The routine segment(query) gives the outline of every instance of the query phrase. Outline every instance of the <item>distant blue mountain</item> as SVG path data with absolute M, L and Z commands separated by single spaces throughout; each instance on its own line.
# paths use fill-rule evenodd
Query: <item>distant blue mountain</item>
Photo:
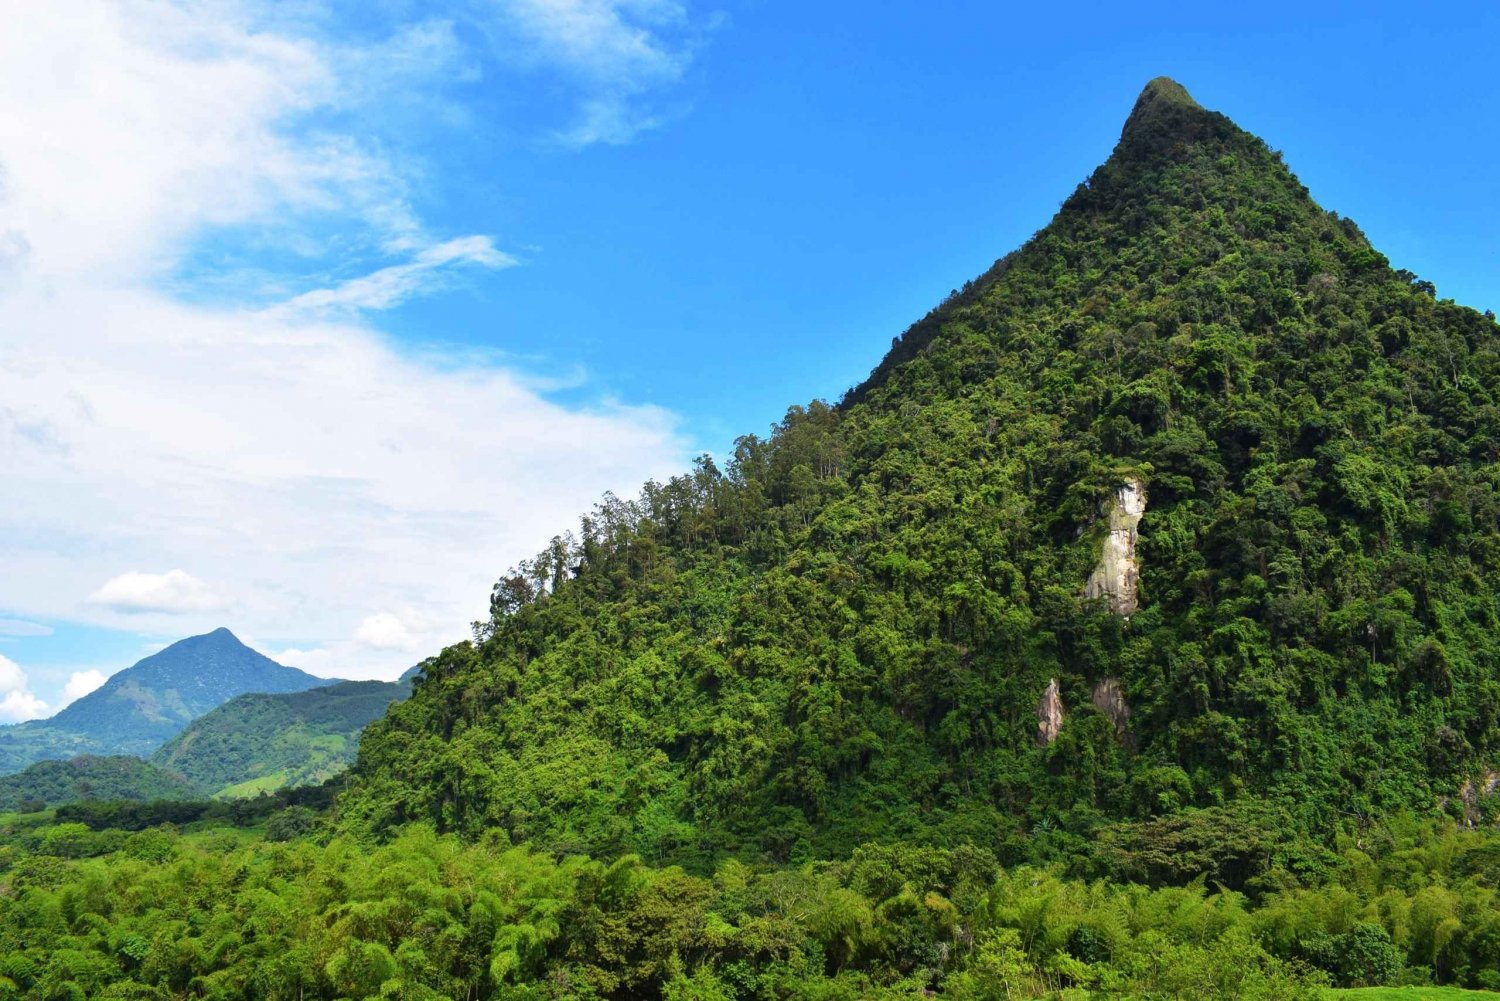
M 112 676 L 103 686 L 48 719 L 0 727 L 0 774 L 14 773 L 39 760 L 71 758 L 79 754 L 147 756 L 197 718 L 240 694 L 297 692 L 328 684 L 325 680 L 279 664 L 241 643 L 228 629 L 224 628 L 182 640 Z

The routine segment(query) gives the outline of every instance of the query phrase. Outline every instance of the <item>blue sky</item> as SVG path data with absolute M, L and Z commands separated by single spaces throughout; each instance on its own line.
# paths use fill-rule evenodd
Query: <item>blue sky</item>
M 42 714 L 167 641 L 224 624 L 282 660 L 328 675 L 387 676 L 457 637 L 483 609 L 487 582 L 568 525 L 604 489 L 626 490 L 775 422 L 788 404 L 838 395 L 875 365 L 893 335 L 1047 222 L 1058 203 L 1109 151 L 1141 85 L 1164 73 L 1280 150 L 1321 203 L 1355 219 L 1388 256 L 1464 304 L 1500 309 L 1500 197 L 1494 185 L 1500 98 L 1491 63 L 1500 14 L 1488 3 L 1418 10 L 1393 4 L 1097 5 L 676 3 L 671 0 L 468 0 L 458 3 L 63 2 L 31 7 L 0 45 L 0 449 L 12 499 L 0 517 L 0 720 Z

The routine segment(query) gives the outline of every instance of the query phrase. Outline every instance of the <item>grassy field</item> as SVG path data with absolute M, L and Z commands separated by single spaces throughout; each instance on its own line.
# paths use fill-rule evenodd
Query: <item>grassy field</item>
M 0 826 L 21 822 L 33 824 L 39 823 L 51 817 L 51 811 L 44 810 L 40 812 L 32 813 L 8 812 L 0 811 Z
M 1495 1001 L 1500 998 L 1500 993 L 1447 987 L 1372 987 L 1349 989 L 1331 989 L 1326 991 L 1327 998 L 1339 1001 Z
M 288 773 L 285 769 L 221 788 L 212 795 L 216 799 L 249 798 L 260 794 L 273 792 L 287 784 Z

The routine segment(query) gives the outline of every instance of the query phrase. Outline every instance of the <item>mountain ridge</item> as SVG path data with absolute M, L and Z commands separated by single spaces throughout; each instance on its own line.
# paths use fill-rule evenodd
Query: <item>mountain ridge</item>
M 200 715 L 238 694 L 248 691 L 287 692 L 324 685 L 324 680 L 275 662 L 241 643 L 231 631 L 222 627 L 206 634 L 182 639 L 112 675 L 101 687 L 70 704 L 51 718 L 0 728 L 0 773 L 16 771 L 38 760 L 70 758 L 80 754 L 146 756 Z
M 290 693 L 247 693 L 238 695 L 195 720 L 151 754 L 149 762 L 156 767 L 182 775 L 213 796 L 253 795 L 287 786 L 317 784 L 337 774 L 354 761 L 361 731 L 393 702 L 409 695 L 413 668 L 396 681 L 342 681 Z
M 40 761 L 13 775 L 0 776 L 0 812 L 52 808 L 82 800 L 114 801 L 189 800 L 201 796 L 201 790 L 183 776 L 157 768 L 132 756 L 105 756 L 81 755 L 72 759 Z

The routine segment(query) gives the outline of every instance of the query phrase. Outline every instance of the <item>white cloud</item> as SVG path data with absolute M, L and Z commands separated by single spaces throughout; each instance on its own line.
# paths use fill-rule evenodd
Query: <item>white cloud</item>
M 88 270 L 95 278 L 131 276 L 169 265 L 178 241 L 203 227 L 229 225 L 265 216 L 278 208 L 309 210 L 345 206 L 391 215 L 391 192 L 400 185 L 380 161 L 338 136 L 299 144 L 274 129 L 279 120 L 330 100 L 337 84 L 314 44 L 251 30 L 240 6 L 229 1 L 182 4 L 149 0 L 55 2 L 6 4 L 7 29 L 0 40 L 0 135 L 4 135 L 4 230 L 16 234 L 25 248 L 23 261 L 41 277 Z
M 430 655 L 455 638 L 451 622 L 427 616 L 421 609 L 406 607 L 400 613 L 381 612 L 365 616 L 348 637 L 331 639 L 314 648 L 289 648 L 267 654 L 277 661 L 323 677 L 366 677 L 394 680 L 402 671 Z
M 156 612 L 170 615 L 223 610 L 229 603 L 205 583 L 182 570 L 175 569 L 164 573 L 129 572 L 112 578 L 87 598 L 88 603 L 127 614 Z
M 27 685 L 27 677 L 20 667 L 15 662 L 0 654 L 0 692 L 9 692 L 25 689 Z
M 0 654 L 0 722 L 13 723 L 41 717 L 48 714 L 48 705 L 29 691 L 29 683 L 25 672 L 13 661 Z
M 356 642 L 377 650 L 397 650 L 410 652 L 420 648 L 420 638 L 397 616 L 391 613 L 379 613 L 365 618 L 356 630 L 354 636 Z
M 524 64 L 563 75 L 577 90 L 576 122 L 558 134 L 567 143 L 578 146 L 594 143 L 624 143 L 660 122 L 649 98 L 680 81 L 693 60 L 699 34 L 713 26 L 712 18 L 700 24 L 691 17 L 685 5 L 673 0 L 495 0 L 499 29 Z
M 681 26 L 688 20 L 685 6 L 671 0 L 499 0 L 497 8 L 532 45 L 527 49 L 532 59 L 558 66 L 601 83 L 628 81 L 635 86 L 677 79 L 690 57 L 686 52 L 674 51 L 659 31 Z
M 43 624 L 14 619 L 0 618 L 0 636 L 13 637 L 43 637 L 51 635 L 54 629 Z
M 29 692 L 23 691 L 12 691 L 4 694 L 0 701 L 0 721 L 15 723 L 44 717 L 50 714 L 48 704 Z
M 272 312 L 286 312 L 340 309 L 387 309 L 421 292 L 428 291 L 457 265 L 475 264 L 490 268 L 512 267 L 518 263 L 515 258 L 496 249 L 489 237 L 471 236 L 448 241 L 422 250 L 407 263 L 385 267 L 367 275 L 349 280 L 332 287 L 313 290 L 296 296 Z
M 99 670 L 90 669 L 72 673 L 64 687 L 63 694 L 64 705 L 69 704 L 96 690 L 106 682 L 108 676 Z
M 559 406 L 523 375 L 479 356 L 415 355 L 390 343 L 362 313 L 430 289 L 460 265 L 493 269 L 513 263 L 485 236 L 431 237 L 409 200 L 405 163 L 348 135 L 307 127 L 304 117 L 318 109 L 379 103 L 382 60 L 254 24 L 239 3 L 63 0 L 7 4 L 0 62 L 0 245 L 19 249 L 0 270 L 0 468 L 6 469 L 0 531 L 7 544 L 0 603 L 10 614 L 175 635 L 228 624 L 244 634 L 291 638 L 320 673 L 383 677 L 414 662 L 408 642 L 424 654 L 466 634 L 468 621 L 484 615 L 490 582 L 509 565 L 533 552 L 608 489 L 624 492 L 681 467 L 683 449 L 671 416 L 658 408 L 605 403 Z M 235 309 L 181 296 L 184 273 L 203 273 L 195 242 L 228 226 L 254 227 L 322 263 L 330 225 L 339 229 L 338 246 L 384 256 L 382 265 L 273 309 Z M 393 74 L 403 91 L 416 89 L 425 61 L 450 59 L 449 45 L 410 43 Z M 409 637 L 373 645 L 362 624 L 394 609 Z M 233 622 L 223 622 L 222 596 L 233 596 Z

